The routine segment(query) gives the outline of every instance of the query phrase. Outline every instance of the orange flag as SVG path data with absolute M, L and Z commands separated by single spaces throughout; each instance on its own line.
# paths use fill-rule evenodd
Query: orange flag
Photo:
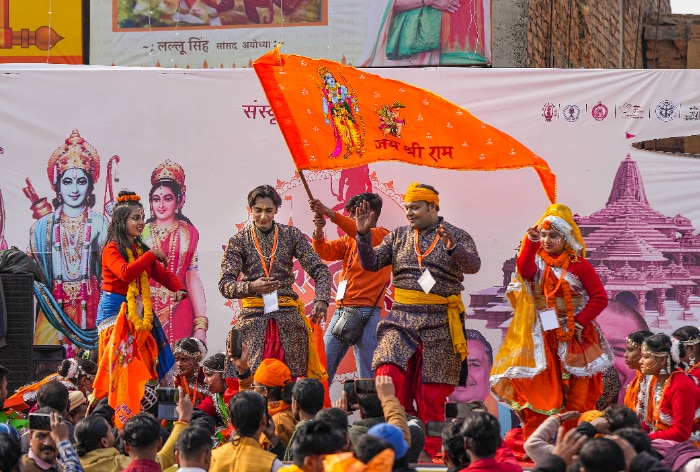
M 154 369 L 155 361 L 158 351 L 156 342 L 150 330 L 140 332 L 136 330 L 132 322 L 126 316 L 126 303 L 123 303 L 116 322 L 99 361 L 98 370 L 94 384 L 96 398 L 107 396 L 109 405 L 115 410 L 114 423 L 117 428 L 121 429 L 127 419 L 141 410 L 141 401 L 147 381 L 158 378 Z
M 556 178 L 546 161 L 511 136 L 479 120 L 468 111 L 427 90 L 328 60 L 281 54 L 278 46 L 256 60 L 253 65 L 298 169 L 313 170 L 357 167 L 372 162 L 393 160 L 438 168 L 464 170 L 495 170 L 531 167 L 536 171 L 551 203 L 556 200 Z

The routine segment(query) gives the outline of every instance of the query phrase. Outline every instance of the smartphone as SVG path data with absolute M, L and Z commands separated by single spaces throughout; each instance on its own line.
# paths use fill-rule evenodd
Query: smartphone
M 483 407 L 483 402 L 475 401 L 465 403 L 449 402 L 445 404 L 445 417 L 449 419 L 450 418 L 456 418 L 463 419 L 471 416 L 472 412 L 481 410 L 486 411 L 485 405 Z
M 179 392 L 178 388 L 169 387 L 165 388 L 160 387 L 155 390 L 158 403 L 158 410 L 157 415 L 159 419 L 172 420 L 176 420 L 180 417 L 177 411 L 177 404 L 179 401 Z
M 374 378 L 369 378 L 367 379 L 355 379 L 354 387 L 356 395 L 376 394 L 376 384 Z
M 30 413 L 28 425 L 30 430 L 45 431 L 51 431 L 50 419 L 50 415 L 46 413 Z
M 231 358 L 240 358 L 242 354 L 242 338 L 241 331 L 238 329 L 232 328 L 229 334 L 228 353 Z
M 450 423 L 446 422 L 432 421 L 428 421 L 426 424 L 426 437 L 441 437 L 443 429 Z
M 355 391 L 355 380 L 345 380 L 343 386 L 345 394 L 346 392 L 346 397 L 349 410 L 352 410 L 353 405 L 359 404 L 357 398 Z

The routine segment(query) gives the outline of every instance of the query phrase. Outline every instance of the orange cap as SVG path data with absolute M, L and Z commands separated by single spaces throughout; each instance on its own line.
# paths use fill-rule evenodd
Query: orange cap
M 267 358 L 262 361 L 259 366 L 254 375 L 254 380 L 258 383 L 270 387 L 283 387 L 291 381 L 291 373 L 289 368 L 285 364 L 278 360 L 273 358 Z

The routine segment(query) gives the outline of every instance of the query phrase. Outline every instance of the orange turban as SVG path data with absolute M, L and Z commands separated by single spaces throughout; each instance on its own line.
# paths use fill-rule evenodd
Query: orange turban
M 262 361 L 259 366 L 254 375 L 254 380 L 258 383 L 270 387 L 283 387 L 291 381 L 291 373 L 289 368 L 285 364 L 278 360 L 273 358 L 267 358 Z
M 409 186 L 404 196 L 404 203 L 419 201 L 425 201 L 429 203 L 433 203 L 437 206 L 439 206 L 439 197 L 437 193 L 431 189 L 419 187 L 420 183 L 416 182 L 412 182 Z

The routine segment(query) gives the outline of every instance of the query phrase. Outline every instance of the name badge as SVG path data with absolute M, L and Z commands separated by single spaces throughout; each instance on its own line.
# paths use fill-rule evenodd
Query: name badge
M 555 309 L 548 309 L 546 310 L 539 311 L 540 321 L 541 321 L 542 329 L 545 331 L 556 329 L 560 327 L 559 320 L 556 313 Z
M 336 301 L 339 301 L 343 299 L 347 286 L 347 280 L 343 279 L 338 285 L 336 293 Z
M 429 270 L 426 268 L 418 280 L 419 285 L 420 285 L 424 292 L 424 293 L 428 294 L 435 284 L 436 282 Z
M 279 310 L 277 289 L 276 291 L 270 293 L 264 294 L 262 296 L 264 304 L 264 314 L 270 313 Z

